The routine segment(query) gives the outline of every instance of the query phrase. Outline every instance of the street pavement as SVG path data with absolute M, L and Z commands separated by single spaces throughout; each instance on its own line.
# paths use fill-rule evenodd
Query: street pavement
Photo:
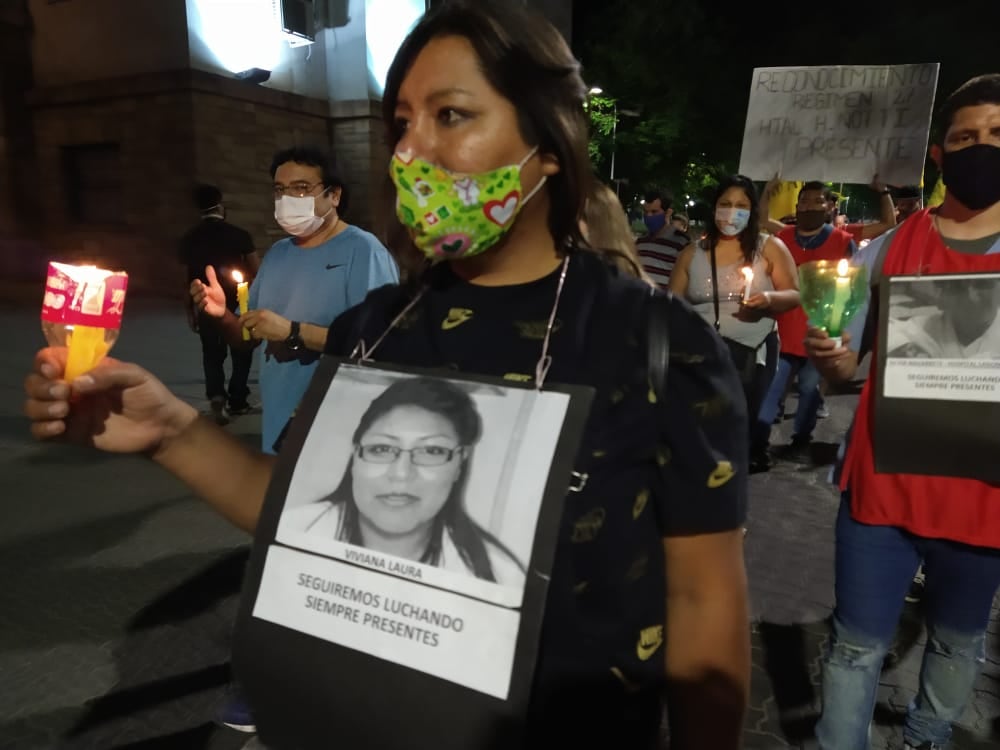
M 42 339 L 35 307 L 8 303 L 0 312 L 9 339 L 0 356 L 0 582 L 0 750 L 74 748 L 102 750 L 239 749 L 247 737 L 211 724 L 229 678 L 229 640 L 250 539 L 214 515 L 175 481 L 145 460 L 32 442 L 20 412 L 22 379 Z M 749 749 L 794 747 L 810 734 L 816 718 L 821 651 L 833 602 L 833 523 L 839 498 L 826 481 L 827 466 L 784 464 L 753 478 L 747 552 L 753 611 L 753 684 L 745 737 Z M 115 356 L 141 363 L 191 403 L 204 408 L 198 339 L 187 330 L 179 305 L 132 299 Z M 873 747 L 901 749 L 900 723 L 917 681 L 923 637 L 918 607 L 904 615 L 897 656 L 882 676 Z M 1000 741 L 1000 611 L 994 610 L 986 662 L 973 701 L 956 732 L 953 746 L 959 750 L 995 749 Z M 852 393 L 829 397 L 832 417 L 819 423 L 816 459 L 829 464 L 858 397 Z M 228 428 L 254 446 L 259 442 L 259 416 L 240 417 Z M 776 442 L 788 437 L 788 423 L 777 429 Z

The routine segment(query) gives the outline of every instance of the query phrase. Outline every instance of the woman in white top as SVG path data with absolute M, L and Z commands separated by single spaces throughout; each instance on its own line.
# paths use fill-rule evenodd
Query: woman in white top
M 709 223 L 705 238 L 689 245 L 679 256 L 670 281 L 670 291 L 688 301 L 720 334 L 728 345 L 736 367 L 740 372 L 750 418 L 751 471 L 767 470 L 768 464 L 766 436 L 759 434 L 755 419 L 774 373 L 778 351 L 774 315 L 794 308 L 800 305 L 797 270 L 789 250 L 780 239 L 760 233 L 758 213 L 759 197 L 753 182 L 743 175 L 732 175 L 722 180 L 716 188 L 713 201 L 714 221 Z M 752 279 L 748 285 L 746 270 L 752 271 Z
M 354 433 L 352 458 L 337 489 L 321 501 L 287 512 L 283 521 L 306 533 L 321 534 L 378 552 L 507 585 L 523 585 L 525 568 L 503 544 L 477 525 L 465 511 L 464 498 L 471 458 L 482 431 L 482 420 L 470 395 L 457 385 L 444 380 L 409 378 L 393 382 L 368 407 Z

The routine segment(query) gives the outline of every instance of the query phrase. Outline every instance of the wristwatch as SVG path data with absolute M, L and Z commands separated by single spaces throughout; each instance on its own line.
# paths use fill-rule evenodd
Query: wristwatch
M 304 342 L 300 334 L 300 323 L 292 320 L 290 334 L 285 341 L 286 346 L 292 351 L 296 351 L 304 347 Z

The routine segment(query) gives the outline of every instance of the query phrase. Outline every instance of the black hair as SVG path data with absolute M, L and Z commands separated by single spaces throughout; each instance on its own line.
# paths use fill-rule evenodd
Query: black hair
M 333 155 L 321 148 L 313 146 L 295 146 L 277 152 L 273 157 L 270 168 L 270 175 L 273 180 L 279 167 L 284 164 L 290 162 L 319 169 L 323 186 L 328 190 L 340 188 L 340 198 L 337 214 L 342 215 L 346 213 L 349 207 L 349 192 L 346 184 L 337 166 L 336 161 Z
M 821 181 L 809 181 L 804 183 L 799 192 L 799 197 L 801 197 L 802 193 L 808 191 L 818 191 L 822 192 L 824 201 L 835 203 L 838 203 L 838 197 L 826 184 Z
M 453 35 L 468 40 L 478 56 L 483 74 L 492 86 L 516 108 L 521 136 L 529 145 L 538 146 L 540 153 L 554 155 L 560 170 L 548 178 L 547 186 L 550 204 L 548 227 L 557 247 L 564 251 L 576 246 L 589 249 L 583 239 L 579 223 L 594 179 L 588 153 L 588 123 L 584 108 L 588 90 L 581 77 L 580 66 L 560 32 L 541 15 L 520 3 L 473 0 L 451 0 L 432 9 L 421 19 L 403 42 L 388 73 L 383 100 L 383 116 L 390 148 L 394 148 L 403 135 L 395 115 L 401 85 L 418 55 L 434 39 Z
M 220 189 L 214 185 L 206 184 L 198 184 L 194 190 L 192 196 L 195 207 L 202 213 L 206 213 L 216 208 L 220 207 L 222 200 L 222 194 Z
M 669 193 L 657 190 L 651 190 L 645 194 L 644 199 L 646 204 L 659 200 L 664 211 L 665 212 L 671 208 L 672 204 L 672 198 Z
M 896 192 L 896 199 L 922 199 L 922 192 L 918 186 L 901 186 Z
M 745 262 L 751 266 L 757 254 L 760 230 L 759 207 L 759 196 L 752 180 L 744 175 L 729 175 L 721 180 L 715 189 L 710 204 L 713 218 L 707 224 L 705 249 L 710 251 L 716 247 L 722 235 L 714 219 L 714 214 L 719 201 L 727 190 L 734 187 L 741 189 L 748 197 L 750 204 L 750 217 L 747 225 L 738 236 Z
M 461 468 L 444 505 L 433 521 L 431 539 L 420 562 L 431 565 L 439 565 L 445 530 L 449 533 L 463 561 L 478 578 L 491 581 L 496 580 L 488 555 L 487 543 L 498 548 L 520 566 L 514 555 L 498 540 L 475 523 L 465 510 L 464 499 L 473 449 L 482 435 L 482 419 L 471 396 L 461 387 L 446 380 L 416 377 L 399 380 L 391 384 L 369 405 L 353 434 L 354 455 L 338 487 L 325 501 L 344 506 L 337 537 L 347 543 L 363 546 L 358 508 L 353 496 L 353 461 L 358 455 L 361 440 L 375 421 L 399 407 L 415 406 L 446 418 L 453 425 L 459 445 L 464 451 Z
M 942 125 L 942 138 L 952 124 L 956 112 L 962 108 L 986 104 L 1000 104 L 1000 73 L 995 73 L 977 76 L 969 80 L 957 89 L 947 98 L 942 106 L 940 113 Z

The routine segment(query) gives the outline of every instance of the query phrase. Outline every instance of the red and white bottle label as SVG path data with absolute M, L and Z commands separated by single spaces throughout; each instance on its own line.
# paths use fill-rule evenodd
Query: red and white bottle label
M 76 266 L 50 261 L 41 317 L 42 321 L 72 325 L 83 325 L 109 329 L 120 329 L 126 293 L 128 278 L 126 272 L 111 272 L 91 266 Z

